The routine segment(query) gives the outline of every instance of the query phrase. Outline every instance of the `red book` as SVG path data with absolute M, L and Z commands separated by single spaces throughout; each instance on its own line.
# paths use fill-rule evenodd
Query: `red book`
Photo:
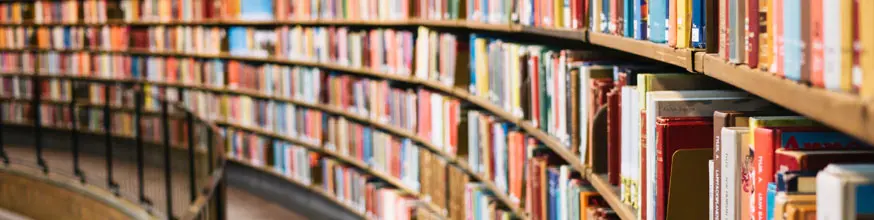
M 824 169 L 828 164 L 839 163 L 867 163 L 874 162 L 874 150 L 798 150 L 776 149 L 774 161 L 776 170 L 780 172 L 795 171 L 816 171 Z
M 666 219 L 667 201 L 670 193 L 667 188 L 670 186 L 671 164 L 673 155 L 677 150 L 686 149 L 712 148 L 713 135 L 712 131 L 713 120 L 709 117 L 659 117 L 656 122 L 657 142 L 657 158 L 656 174 L 657 180 L 656 187 L 657 202 L 656 219 Z
M 615 85 L 608 94 L 608 114 L 608 159 L 608 182 L 613 185 L 618 185 L 620 180 L 619 174 L 620 172 L 620 168 L 619 164 L 621 159 L 620 155 L 621 143 L 621 93 L 620 89 L 624 84 L 625 86 L 626 78 L 625 74 L 620 74 L 619 79 L 616 81 Z
M 746 0 L 746 20 L 745 18 L 746 26 L 745 24 L 746 30 L 745 29 L 746 37 L 746 59 L 748 66 L 755 69 L 758 65 L 759 51 L 759 31 L 760 27 L 759 18 L 759 0 Z
M 755 143 L 753 143 L 754 159 L 752 163 L 756 165 L 754 177 L 753 202 L 757 219 L 764 219 L 766 211 L 767 184 L 774 181 L 775 168 L 774 155 L 777 149 L 796 150 L 802 149 L 809 150 L 836 149 L 858 149 L 863 148 L 863 144 L 850 137 L 835 131 L 822 127 L 785 127 L 773 128 L 761 127 L 753 131 L 755 136 Z

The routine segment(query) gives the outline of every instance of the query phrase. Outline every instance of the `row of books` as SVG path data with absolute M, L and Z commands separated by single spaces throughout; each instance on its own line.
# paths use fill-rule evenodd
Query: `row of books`
M 271 3 L 275 5 L 275 17 L 271 11 L 268 20 L 277 20 L 281 21 L 288 20 L 296 21 L 317 20 L 341 20 L 358 21 L 381 20 L 404 20 L 411 17 L 410 9 L 415 2 L 404 0 L 349 0 L 345 1 L 329 0 L 277 0 Z M 265 5 L 269 5 L 271 0 L 262 0 Z
M 585 60 L 579 72 L 581 116 L 580 151 L 583 162 L 591 167 L 595 173 L 605 174 L 609 183 L 618 186 L 621 201 L 635 210 L 638 219 L 768 219 L 790 213 L 783 209 L 774 208 L 774 196 L 784 192 L 784 196 L 797 194 L 796 189 L 807 189 L 810 195 L 816 187 L 799 183 L 810 184 L 820 170 L 830 164 L 841 163 L 870 163 L 874 149 L 848 136 L 781 108 L 773 104 L 706 76 L 684 73 L 662 66 L 639 63 L 617 64 L 623 62 L 609 60 Z M 864 210 L 842 205 L 828 207 L 843 210 Z M 707 179 L 712 185 L 709 192 L 700 183 Z M 828 211 L 822 206 L 805 207 L 809 210 Z M 846 201 L 846 197 L 829 201 Z M 809 178 L 804 182 L 796 178 L 803 177 Z M 713 168 L 707 169 L 709 160 Z
M 222 45 L 227 44 L 225 29 L 220 27 L 198 26 L 155 26 L 146 28 L 131 28 L 125 32 L 125 37 L 124 45 L 120 47 L 110 46 L 110 49 L 117 50 L 124 50 L 127 46 L 127 32 L 129 32 L 130 44 L 132 48 L 157 52 L 179 52 L 210 55 L 219 55 L 222 51 Z
M 574 112 L 574 101 L 578 94 L 571 91 L 576 87 L 578 69 L 584 64 L 580 61 L 601 59 L 612 56 L 608 52 L 557 50 L 550 49 L 542 46 L 521 44 L 475 35 L 471 35 L 472 48 L 470 58 L 470 89 L 472 94 L 488 100 L 515 116 L 526 120 L 556 138 L 571 149 L 571 140 L 572 116 Z
M 55 27 L 0 27 L 0 32 L 4 33 L 0 37 L 0 48 L 7 49 L 27 49 L 31 48 L 50 49 L 83 49 L 87 48 L 96 49 L 105 49 L 103 50 L 113 49 L 122 50 L 128 47 L 127 27 L 119 26 L 85 27 L 57 26 Z
M 705 13 L 705 2 L 700 0 L 680 1 L 657 0 L 644 3 L 639 1 L 593 0 L 589 4 L 589 30 L 643 40 L 646 40 L 679 48 L 705 48 L 706 43 L 705 22 L 706 16 L 714 16 Z M 742 4 L 737 10 L 745 10 Z M 719 5 L 720 9 L 728 5 Z
M 34 23 L 62 22 L 69 23 L 81 21 L 88 22 L 95 22 L 106 21 L 109 16 L 114 13 L 111 10 L 118 1 L 96 0 L 84 1 L 66 0 L 62 1 L 42 0 L 36 0 L 32 2 L 9 2 L 0 7 L 5 7 L 10 10 L 20 10 L 10 14 L 10 19 L 5 21 L 20 22 L 32 18 Z
M 745 64 L 751 68 L 758 69 L 774 73 L 778 76 L 830 90 L 858 93 L 866 97 L 874 94 L 865 73 L 874 71 L 873 57 L 863 51 L 874 46 L 873 30 L 868 23 L 874 22 L 874 17 L 866 15 L 867 10 L 874 8 L 874 4 L 864 1 L 792 1 L 774 0 L 772 1 L 743 1 L 721 2 L 718 14 L 719 29 L 718 42 L 719 57 L 732 63 Z M 744 4 L 748 5 L 744 11 Z
M 8 73 L 11 72 L 32 72 L 36 69 L 35 57 L 37 53 L 25 52 L 0 52 L 0 72 Z
M 447 86 L 457 85 L 462 86 L 467 86 L 468 80 L 464 78 L 462 74 L 466 73 L 464 64 L 469 62 L 467 51 L 469 51 L 469 43 L 465 41 L 459 41 L 456 35 L 448 33 L 443 33 L 419 26 L 417 34 L 415 56 L 415 75 L 418 79 L 438 81 Z

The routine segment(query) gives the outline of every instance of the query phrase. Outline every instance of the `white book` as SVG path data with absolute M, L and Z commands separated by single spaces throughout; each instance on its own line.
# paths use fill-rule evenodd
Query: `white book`
M 841 3 L 834 1 L 823 1 L 822 10 L 823 15 L 822 16 L 824 56 L 824 82 L 825 88 L 835 91 L 841 90 L 840 82 L 842 73 L 847 73 L 850 71 L 842 69 L 841 64 L 843 59 L 849 59 L 841 56 L 841 31 Z
M 708 217 L 709 215 L 709 220 L 714 220 L 713 216 L 714 210 L 714 204 L 713 199 L 716 198 L 712 195 L 714 195 L 714 180 L 713 182 L 714 174 L 714 161 L 709 159 L 708 163 L 708 167 L 709 175 L 708 184 L 709 188 L 708 192 L 710 196 L 708 202 L 708 208 L 709 212 Z
M 817 209 L 816 214 L 818 220 L 854 220 L 862 216 L 869 216 L 874 215 L 874 202 L 871 197 L 874 192 L 874 164 L 831 164 L 818 173 L 816 181 L 816 191 L 817 197 L 816 203 Z
M 647 106 L 644 125 L 646 125 L 646 160 L 646 179 L 647 189 L 656 189 L 657 179 L 656 171 L 657 159 L 657 149 L 656 119 L 659 117 L 670 117 L 685 116 L 689 117 L 704 116 L 712 116 L 716 110 L 732 110 L 747 111 L 760 109 L 771 105 L 770 103 L 744 92 L 736 91 L 706 90 L 687 90 L 685 91 L 661 91 L 647 92 L 646 97 Z M 647 216 L 656 216 L 656 210 L 664 207 L 657 207 L 656 202 L 657 190 L 648 190 L 645 196 L 647 203 Z
M 629 134 L 627 135 L 621 135 L 620 156 L 621 159 L 620 164 L 620 176 L 621 180 L 620 187 L 620 192 L 622 199 L 626 204 L 630 204 L 630 199 L 628 196 L 630 192 L 628 192 L 628 180 L 631 169 L 630 171 L 631 162 L 630 164 L 631 157 L 630 152 L 632 135 L 631 120 L 631 93 L 637 90 L 628 86 L 623 86 L 621 89 L 621 104 L 623 107 L 621 110 L 621 134 Z
M 430 46 L 429 39 L 429 30 L 423 26 L 418 27 L 418 33 L 416 41 L 416 67 L 415 74 L 417 78 L 422 79 L 427 79 L 428 75 L 429 65 L 428 67 L 430 51 L 429 53 Z
M 721 203 L 720 211 L 721 215 L 720 219 L 738 219 L 741 215 L 741 194 L 744 193 L 741 183 L 742 179 L 742 169 L 741 167 L 744 162 L 742 159 L 744 146 L 749 144 L 749 138 L 750 132 L 748 127 L 727 127 L 722 129 L 721 134 L 722 139 L 720 144 L 722 161 L 719 165 L 723 175 L 719 181 L 722 188 L 718 193 L 720 193 Z

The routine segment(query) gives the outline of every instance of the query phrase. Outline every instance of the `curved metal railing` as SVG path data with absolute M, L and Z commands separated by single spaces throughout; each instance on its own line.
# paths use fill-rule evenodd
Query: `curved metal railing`
M 69 177 L 83 184 L 95 186 L 140 206 L 156 218 L 177 219 L 224 219 L 225 210 L 224 181 L 224 139 L 220 129 L 213 123 L 199 116 L 179 102 L 189 97 L 184 89 L 164 87 L 137 82 L 58 77 L 36 74 L 27 76 L 0 76 L 0 162 L 4 168 L 29 168 L 34 172 Z

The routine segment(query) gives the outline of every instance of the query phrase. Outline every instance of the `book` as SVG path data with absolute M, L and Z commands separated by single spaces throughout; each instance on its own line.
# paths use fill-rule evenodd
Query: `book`
M 870 164 L 843 164 L 841 165 L 829 165 L 822 171 L 817 174 L 816 193 L 816 218 L 821 219 L 861 219 L 871 216 L 872 204 L 870 197 L 866 197 L 874 188 L 871 183 L 872 177 L 874 170 Z
M 744 199 L 746 192 L 742 183 L 744 178 L 748 178 L 748 174 L 751 170 L 750 158 L 742 158 L 749 149 L 749 129 L 745 127 L 723 127 L 720 133 L 721 139 L 720 148 L 722 148 L 720 157 L 721 159 L 720 170 L 721 175 L 719 181 L 721 189 L 717 191 L 718 195 L 714 195 L 717 199 L 714 204 L 719 203 L 721 208 L 713 210 L 720 215 L 719 219 L 738 219 L 742 218 L 749 208 L 749 204 L 748 199 Z
M 710 143 L 712 139 L 712 118 L 704 117 L 660 117 L 655 125 L 660 135 L 657 146 L 659 154 L 656 159 L 658 161 L 656 187 L 653 188 L 657 197 L 656 203 L 647 205 L 653 205 L 657 208 L 655 218 L 660 219 L 665 218 L 667 210 L 667 200 L 671 192 L 668 191 L 672 157 L 673 153 L 680 149 L 711 148 Z

